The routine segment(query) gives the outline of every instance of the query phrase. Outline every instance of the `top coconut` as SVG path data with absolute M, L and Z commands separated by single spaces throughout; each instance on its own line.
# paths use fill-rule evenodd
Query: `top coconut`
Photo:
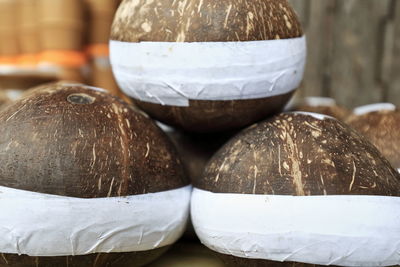
M 157 119 L 169 124 L 192 131 L 205 132 L 226 130 L 242 127 L 281 110 L 300 83 L 303 75 L 306 51 L 305 40 L 298 18 L 286 0 L 256 0 L 252 1 L 224 0 L 219 1 L 205 0 L 176 1 L 172 0 L 149 0 L 145 1 L 125 0 L 119 7 L 112 26 L 110 47 L 113 70 L 119 85 L 125 93 L 136 100 L 138 106 Z

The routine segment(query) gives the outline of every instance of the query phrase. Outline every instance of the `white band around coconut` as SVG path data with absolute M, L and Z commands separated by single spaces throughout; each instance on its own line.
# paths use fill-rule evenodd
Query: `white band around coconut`
M 335 99 L 327 97 L 307 97 L 304 99 L 304 103 L 307 105 L 314 107 L 318 107 L 320 106 L 324 107 L 328 107 L 336 105 L 336 103 Z
M 400 197 L 360 196 L 284 196 L 212 193 L 195 188 L 192 195 L 191 210 L 192 221 L 196 232 L 203 244 L 217 252 L 244 258 L 263 259 L 277 261 L 292 261 L 313 264 L 348 266 L 388 266 L 400 264 Z
M 0 253 L 26 254 L 32 256 L 51 256 L 82 255 L 101 252 L 126 252 L 150 250 L 172 244 L 180 237 L 184 230 L 188 219 L 191 190 L 191 185 L 177 189 L 162 192 L 120 197 L 86 199 L 51 195 L 13 189 L 6 187 L 0 187 L 0 249 Z
M 294 111 L 290 112 L 286 112 L 289 114 L 298 114 L 306 116 L 309 116 L 314 118 L 318 120 L 332 119 L 336 120 L 336 119 L 328 115 L 324 114 L 317 113 L 313 112 L 297 111 Z
M 150 42 L 132 43 L 116 41 L 110 41 L 110 58 L 113 71 L 120 88 L 129 96 L 143 101 L 165 105 L 180 106 L 189 106 L 189 100 L 237 100 L 262 98 L 285 94 L 292 91 L 298 87 L 303 77 L 306 55 L 306 38 L 304 37 L 278 40 L 238 42 L 202 42 L 186 43 L 164 42 Z
M 358 116 L 367 114 L 372 112 L 383 111 L 392 111 L 396 110 L 396 106 L 390 103 L 374 103 L 376 104 L 371 104 L 363 106 L 358 107 L 353 110 L 353 113 Z
M 18 90 L 8 89 L 6 90 L 2 89 L 3 91 L 10 100 L 15 101 L 19 99 L 20 99 L 23 94 L 24 91 L 22 90 Z

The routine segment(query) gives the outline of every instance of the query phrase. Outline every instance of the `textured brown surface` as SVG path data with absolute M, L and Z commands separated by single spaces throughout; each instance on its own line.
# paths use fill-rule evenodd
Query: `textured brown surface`
M 327 265 L 321 265 L 309 264 L 294 262 L 286 262 L 282 263 L 282 262 L 269 261 L 265 260 L 249 259 L 240 258 L 228 255 L 218 254 L 217 256 L 223 261 L 226 266 L 231 267 L 322 267 Z M 328 265 L 331 266 L 336 266 L 334 265 Z M 400 265 L 395 265 L 399 267 Z
M 119 253 L 111 253 L 107 254 L 103 253 L 99 254 L 93 254 L 81 256 L 49 257 L 31 257 L 24 255 L 20 256 L 12 254 L 1 254 L 0 259 L 0 266 L 3 267 L 77 267 L 137 267 L 146 265 L 164 253 L 169 247 L 163 247 L 155 250 L 143 252 Z
M 308 115 L 288 113 L 276 116 L 266 121 L 253 126 L 245 130 L 232 139 L 214 155 L 206 168 L 203 179 L 195 182 L 195 186 L 213 192 L 259 194 L 295 195 L 373 195 L 400 196 L 400 175 L 380 153 L 376 148 L 354 131 L 344 124 L 334 119 L 319 120 Z
M 173 247 L 157 261 L 149 265 L 148 267 L 223 267 L 225 266 L 218 258 L 213 251 L 204 246 L 199 243 L 185 242 L 180 242 L 173 245 Z
M 152 117 L 169 124 L 193 132 L 215 132 L 236 129 L 246 126 L 256 121 L 264 119 L 270 115 L 280 112 L 291 97 L 294 92 L 286 94 L 267 98 L 246 100 L 226 101 L 190 101 L 190 106 L 186 107 L 164 106 L 135 100 L 136 105 L 146 111 Z
M 318 265 L 301 263 L 291 262 L 286 262 L 284 263 L 264 260 L 250 259 L 245 259 L 227 255 L 218 254 L 218 257 L 224 262 L 226 266 L 233 267 L 311 267 L 324 266 L 322 265 Z M 332 266 L 334 265 L 329 265 Z
M 400 168 L 400 110 L 394 111 L 380 111 L 372 112 L 362 115 L 352 115 L 345 121 L 353 128 L 363 135 L 380 150 L 380 151 L 391 163 L 396 168 Z
M 128 42 L 151 41 L 178 42 L 216 42 L 284 39 L 298 37 L 303 34 L 297 16 L 286 0 L 181 0 L 124 0 L 120 6 L 116 14 L 112 27 L 111 39 Z M 289 99 L 289 95 L 253 100 L 231 101 L 198 101 L 190 100 L 190 107 L 179 107 L 167 106 L 137 101 L 137 105 L 151 115 L 161 121 L 190 131 L 203 132 L 209 132 L 240 128 L 279 111 Z
M 188 183 L 185 179 L 184 172 L 175 150 L 165 134 L 149 119 L 134 110 L 127 104 L 108 94 L 86 88 L 81 85 L 65 85 L 58 83 L 39 87 L 27 93 L 23 99 L 5 108 L 0 115 L 0 185 L 38 192 L 67 196 L 88 198 L 121 196 L 163 191 L 184 186 Z M 161 249 L 137 253 L 94 254 L 75 257 L 33 257 L 4 254 L 0 258 L 1 266 L 138 266 L 157 258 L 166 249 Z
M 149 41 L 182 42 L 248 41 L 255 40 L 284 39 L 302 36 L 302 30 L 297 16 L 286 0 L 164 0 L 124 0 L 118 9 L 112 26 L 111 39 L 116 40 L 130 42 Z
M 173 146 L 159 128 L 149 119 L 131 109 L 127 104 L 105 93 L 87 89 L 80 86 L 67 86 L 57 85 L 52 90 L 40 89 L 3 110 L 0 115 L 0 185 L 44 193 L 86 198 L 130 195 L 174 189 L 185 185 L 183 170 Z M 75 101 L 93 101 L 93 103 L 83 104 L 70 103 L 73 95 L 77 96 Z

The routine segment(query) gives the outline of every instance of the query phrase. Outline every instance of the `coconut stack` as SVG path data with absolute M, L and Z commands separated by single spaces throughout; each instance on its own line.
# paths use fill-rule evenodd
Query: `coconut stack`
M 335 99 L 327 97 L 306 97 L 298 104 L 294 108 L 295 111 L 300 111 L 318 113 L 327 115 L 335 118 L 339 120 L 343 121 L 347 118 L 350 113 L 345 107 L 341 106 L 336 103 Z
M 306 54 L 305 38 L 297 15 L 286 0 L 223 1 L 205 0 L 183 1 L 166 0 L 144 1 L 124 0 L 119 7 L 115 16 L 111 31 L 110 52 L 112 68 L 117 81 L 124 93 L 134 99 L 137 105 L 151 116 L 163 122 L 189 131 L 202 132 L 211 132 L 235 129 L 245 126 L 278 112 L 285 106 L 302 80 Z
M 351 115 L 347 118 L 346 122 L 352 127 L 367 138 L 371 143 L 375 145 L 378 149 L 391 163 L 396 169 L 400 170 L 400 112 L 396 107 L 396 106 L 390 103 L 377 103 L 356 108 Z
M 166 135 L 147 117 L 132 109 L 129 105 L 99 89 L 78 84 L 57 83 L 40 87 L 0 111 L 0 189 L 2 197 L 0 204 L 3 211 L 0 221 L 1 238 L 0 243 L 0 266 L 143 266 L 158 257 L 181 236 L 185 228 L 189 211 L 190 189 L 177 153 Z
M 399 239 L 400 227 L 398 220 L 400 213 L 400 175 L 371 143 L 343 123 L 331 117 L 313 113 L 284 113 L 248 128 L 237 135 L 221 148 L 208 163 L 202 179 L 194 182 L 195 188 L 192 195 L 191 210 L 192 221 L 196 232 L 203 244 L 217 252 L 228 266 L 304 266 L 327 265 L 350 266 L 392 266 L 400 263 L 399 255 L 391 252 L 400 250 Z

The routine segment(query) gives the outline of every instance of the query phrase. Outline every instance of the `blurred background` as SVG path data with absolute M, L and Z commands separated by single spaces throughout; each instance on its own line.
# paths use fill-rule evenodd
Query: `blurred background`
M 111 70 L 108 57 L 109 53 L 108 46 L 109 33 L 114 14 L 120 2 L 115 0 L 0 0 L 0 89 L 6 90 L 27 89 L 33 86 L 46 82 L 61 80 L 67 80 L 86 83 L 94 86 L 106 88 L 115 94 L 119 94 Z
M 400 71 L 400 3 L 396 0 L 290 0 L 299 15 L 308 38 L 308 60 L 306 74 L 299 96 L 328 96 L 336 99 L 337 103 L 349 108 L 375 102 L 390 102 L 400 105 L 400 77 L 395 73 Z M 0 0 L 0 89 L 25 89 L 40 83 L 62 79 L 84 82 L 94 86 L 106 88 L 115 94 L 119 94 L 110 69 L 108 58 L 108 36 L 114 13 L 120 0 Z
M 308 51 L 307 68 L 304 82 L 300 93 L 304 96 L 316 95 L 321 96 L 329 96 L 335 98 L 338 103 L 347 107 L 352 107 L 375 102 L 391 102 L 396 105 L 400 105 L 400 78 L 398 74 L 400 70 L 400 1 L 396 0 L 289 0 L 297 11 L 307 35 L 308 43 Z

